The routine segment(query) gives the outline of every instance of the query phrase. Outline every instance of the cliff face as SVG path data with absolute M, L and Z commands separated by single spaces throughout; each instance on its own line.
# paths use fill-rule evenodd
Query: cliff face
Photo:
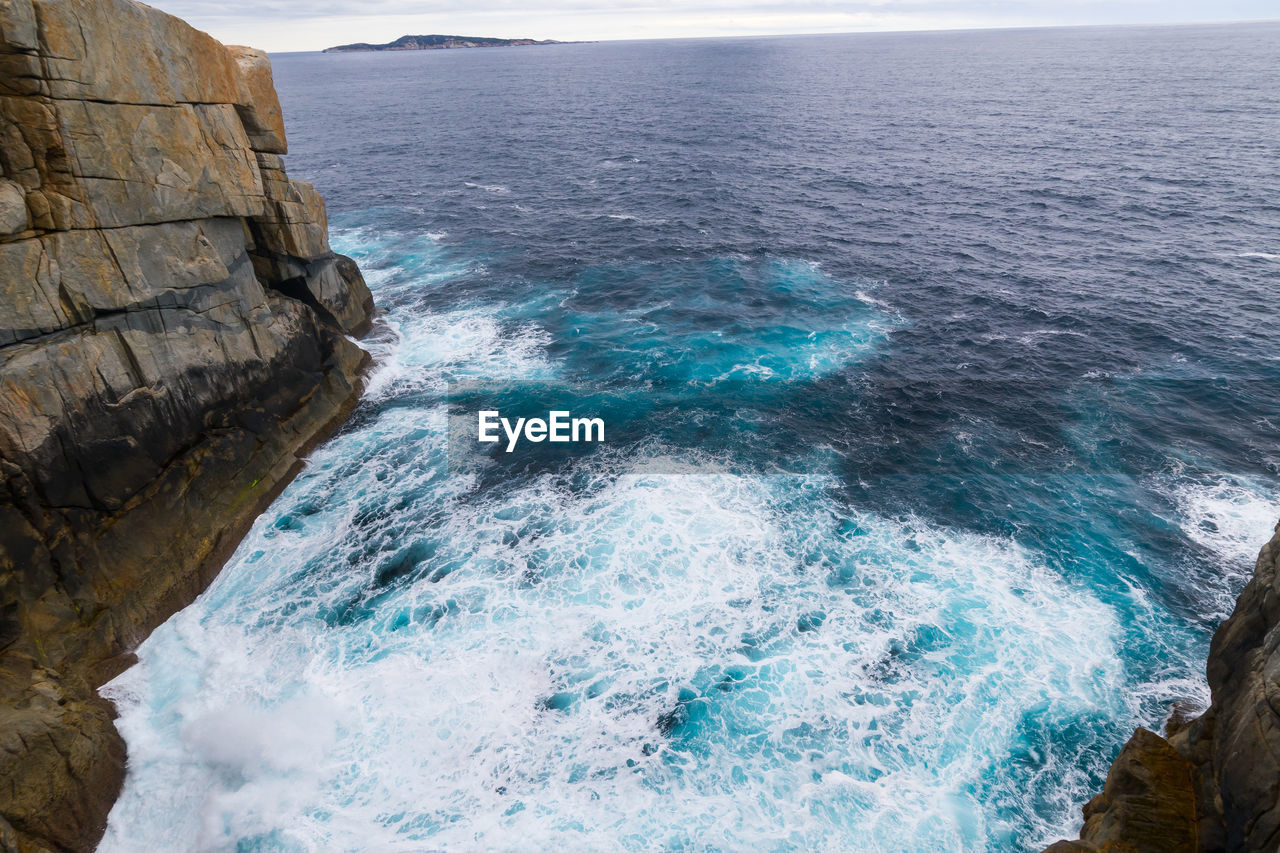
M 1253 578 L 1239 597 L 1234 611 L 1213 637 L 1207 669 L 1212 698 L 1210 709 L 1191 721 L 1171 720 L 1167 739 L 1140 729 L 1124 748 L 1108 775 L 1104 791 L 1085 807 L 1086 822 L 1079 842 L 1057 842 L 1046 853 L 1261 853 L 1280 851 L 1280 526 L 1276 535 L 1261 551 Z
M 300 454 L 343 419 L 357 400 L 365 353 L 347 337 L 366 328 L 373 304 L 355 264 L 330 252 L 323 203 L 311 185 L 289 180 L 284 171 L 285 133 L 267 59 L 259 50 L 226 47 L 174 18 L 129 0 L 0 0 L 0 850 L 88 850 L 96 844 L 124 775 L 124 747 L 95 688 L 127 664 L 128 652 L 167 616 L 199 594 L 258 513 L 296 472 Z

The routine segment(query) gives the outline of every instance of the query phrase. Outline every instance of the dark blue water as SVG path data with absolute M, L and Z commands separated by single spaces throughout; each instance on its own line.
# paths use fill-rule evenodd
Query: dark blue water
M 1134 725 L 1159 727 L 1175 699 L 1205 700 L 1203 657 L 1280 511 L 1280 335 L 1274 322 L 1280 247 L 1280 25 L 872 35 L 570 45 L 502 50 L 275 57 L 295 177 L 313 181 L 328 200 L 336 246 L 359 259 L 385 317 L 369 344 L 379 360 L 361 409 L 262 519 L 210 591 L 151 637 L 114 687 L 131 756 L 130 777 L 108 833 L 108 850 L 187 838 L 191 849 L 286 850 L 579 849 L 1031 850 L 1078 827 L 1079 813 Z M 611 395 L 618 439 L 586 454 L 450 464 L 446 383 L 516 379 L 584 383 Z

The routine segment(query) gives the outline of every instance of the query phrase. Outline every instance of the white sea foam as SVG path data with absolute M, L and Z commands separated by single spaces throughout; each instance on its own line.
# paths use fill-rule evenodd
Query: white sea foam
M 101 848 L 226 850 L 619 849 L 997 849 L 1016 827 L 1048 840 L 1070 830 L 1092 779 L 1071 754 L 1052 749 L 1036 731 L 1082 716 L 1131 719 L 1138 713 L 1116 650 L 1121 632 L 1113 611 L 1012 542 L 849 509 L 831 494 L 826 476 L 743 476 L 705 455 L 620 448 L 591 456 L 563 473 L 475 488 L 485 471 L 446 465 L 447 410 L 430 391 L 450 377 L 555 375 L 544 332 L 496 306 L 473 305 L 435 313 L 410 308 L 415 290 L 471 274 L 428 237 L 368 234 L 352 240 L 380 294 L 398 305 L 373 343 L 378 363 L 367 396 L 388 404 L 316 451 L 305 471 L 261 518 L 206 594 L 157 630 L 139 650 L 140 663 L 107 686 L 130 748 L 130 772 Z M 849 330 L 802 357 L 844 360 L 872 343 Z M 1008 772 L 1020 762 L 1036 766 L 1019 778 Z M 1034 805 L 1020 784 L 1042 791 Z
M 1205 548 L 1220 556 L 1234 578 L 1246 577 L 1251 573 L 1261 544 L 1269 539 L 1280 515 L 1280 501 L 1263 489 L 1245 481 L 1224 477 L 1210 483 L 1182 483 L 1175 488 L 1173 496 L 1179 510 L 1180 526 L 1187 536 Z
M 465 186 L 472 189 L 479 189 L 489 193 L 505 195 L 510 193 L 510 189 L 506 186 L 494 184 L 483 184 L 471 182 L 464 182 Z
M 335 247 L 360 261 L 366 279 L 382 303 L 401 303 L 363 343 L 373 356 L 374 368 L 367 381 L 366 398 L 379 401 L 415 391 L 444 392 L 448 381 L 498 376 L 527 379 L 554 377 L 556 370 L 544 353 L 550 337 L 535 324 L 506 321 L 501 318 L 502 307 L 486 304 L 466 306 L 444 311 L 415 310 L 409 306 L 434 290 L 483 273 L 483 266 L 472 260 L 450 257 L 442 246 L 443 233 L 406 233 L 356 229 L 335 230 L 333 241 Z
M 514 379 L 553 378 L 557 371 L 544 352 L 550 339 L 546 332 L 534 324 L 505 324 L 489 310 L 473 308 L 415 317 L 394 317 L 386 322 L 393 335 L 383 344 L 373 343 L 370 348 L 375 358 L 375 368 L 368 381 L 367 396 L 373 399 L 393 397 L 411 390 L 431 389 L 443 394 L 446 381 L 483 378 L 499 375 Z
M 438 421 L 397 410 L 326 447 L 304 479 L 261 520 L 212 589 L 148 640 L 138 665 L 107 688 L 121 706 L 133 769 L 103 850 L 164 846 L 165 838 L 200 838 L 201 850 L 258 842 L 269 849 L 549 848 L 643 849 L 652 845 L 897 850 L 907 838 L 920 849 L 988 849 L 1006 828 L 973 794 L 1019 742 L 1024 714 L 1125 709 L 1114 619 L 1093 597 L 1068 587 L 1012 543 L 849 511 L 828 498 L 822 478 L 738 477 L 707 459 L 664 459 L 657 475 L 619 455 L 599 457 L 566 477 L 542 477 L 504 494 L 476 496 L 434 467 Z M 391 590 L 368 587 L 383 552 L 370 555 L 369 542 L 386 551 L 417 545 L 430 555 L 419 572 Z M 1081 771 L 1055 766 L 1064 815 L 1084 783 Z M 699 731 L 682 741 L 676 716 L 683 706 Z M 333 622 L 342 602 L 356 600 L 360 617 Z M 369 525 L 365 511 L 388 504 L 398 511 Z M 418 476 L 402 469 L 405 458 L 426 459 Z M 321 508 L 298 521 L 299 507 Z
M 605 218 L 616 221 L 629 222 L 647 226 L 657 226 L 666 224 L 668 220 L 664 218 L 645 218 L 630 214 L 614 213 L 608 213 L 604 214 L 590 214 L 586 218 Z
M 484 267 L 472 259 L 450 257 L 441 242 L 447 235 L 443 232 L 392 232 L 367 228 L 346 228 L 332 230 L 331 239 L 334 250 L 349 255 L 358 261 L 367 283 L 378 295 L 380 302 L 394 301 L 405 296 L 428 294 L 463 277 L 478 274 Z
M 1073 330 L 1045 328 L 1034 330 L 1025 334 L 1018 336 L 1018 342 L 1025 346 L 1035 346 L 1043 339 L 1064 336 L 1087 338 L 1086 334 Z
M 854 296 L 859 300 L 869 305 L 879 308 L 896 316 L 899 316 L 896 308 L 883 300 L 873 296 L 862 289 L 857 289 Z

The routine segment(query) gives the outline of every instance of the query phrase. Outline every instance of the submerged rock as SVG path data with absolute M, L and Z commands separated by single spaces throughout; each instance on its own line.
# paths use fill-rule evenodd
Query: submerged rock
M 345 418 L 358 399 L 366 354 L 347 337 L 367 330 L 373 302 L 355 263 L 330 251 L 324 203 L 311 185 L 289 179 L 284 168 L 285 132 L 266 54 L 249 48 L 228 48 L 175 18 L 130 0 L 7 0 L 0 10 L 0 850 L 90 850 L 96 845 L 124 775 L 124 744 L 113 726 L 113 709 L 94 689 L 129 663 L 129 650 L 207 585 L 253 520 L 297 471 L 303 454 Z

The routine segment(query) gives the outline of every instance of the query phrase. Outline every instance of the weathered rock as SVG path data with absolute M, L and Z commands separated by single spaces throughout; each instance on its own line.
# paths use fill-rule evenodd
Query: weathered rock
M 1238 598 L 1234 611 L 1213 636 L 1207 668 L 1212 701 L 1206 712 L 1193 720 L 1176 712 L 1171 719 L 1168 742 L 1140 729 L 1113 764 L 1103 794 L 1086 806 L 1082 843 L 1085 851 L 1195 851 L 1199 853 L 1273 853 L 1280 848 L 1280 526 L 1276 535 L 1261 551 L 1252 579 Z M 1053 846 L 1053 853 L 1077 849 Z
M 72 177 L 83 190 L 87 216 L 55 223 L 60 228 L 111 227 L 221 216 L 254 216 L 264 212 L 264 200 L 260 177 L 247 135 L 232 104 L 141 106 L 75 101 L 58 103 L 55 107 Z
M 19 185 L 11 181 L 0 179 L 0 236 L 10 236 L 26 230 L 29 220 L 25 199 L 25 193 Z
M 340 309 L 330 309 L 336 311 L 335 316 L 346 316 L 348 320 L 339 320 L 345 324 L 350 323 L 353 335 L 360 337 L 370 328 L 374 307 L 374 301 L 361 272 L 355 261 L 345 255 L 335 255 L 334 266 L 345 285 L 346 307 Z M 358 319 L 362 316 L 366 319 L 362 322 Z
M 245 87 L 235 59 L 221 43 L 178 19 L 139 3 L 74 0 L 36 0 L 27 4 L 34 7 L 39 26 L 37 45 L 11 43 L 9 47 L 37 51 L 47 71 L 41 78 L 42 92 L 58 99 L 146 105 L 199 104 L 237 104 Z M 21 37 L 27 37 L 27 30 L 14 27 Z
M 24 708 L 0 707 L 0 750 L 7 754 L 20 753 L 31 763 L 45 767 L 66 766 L 66 774 L 29 774 L 2 777 L 7 788 L 0 794 L 10 806 L 7 823 L 22 827 L 27 834 L 46 841 L 57 849 L 75 849 L 85 835 L 92 834 L 103 810 L 108 810 L 123 779 L 125 747 L 112 722 L 115 716 L 112 706 L 81 685 L 65 686 L 56 674 L 33 668 L 29 677 L 28 705 Z
M 25 50 L 34 51 L 39 48 L 37 24 L 35 13 L 31 0 L 0 0 L 0 43 L 10 50 Z
M 287 144 L 282 112 L 274 86 L 270 62 L 265 52 L 246 46 L 229 46 L 228 49 L 237 62 L 244 85 L 243 97 L 236 103 L 255 151 L 283 154 L 287 153 Z
M 264 182 L 264 192 L 269 204 L 263 214 L 255 218 L 257 249 L 260 254 L 277 254 L 287 258 L 315 259 L 330 256 L 327 226 L 323 202 L 311 184 L 299 181 L 275 180 L 268 177 Z
M 1187 742 L 1189 750 L 1209 744 L 1208 770 L 1220 805 L 1226 849 L 1236 851 L 1274 851 L 1280 848 L 1280 531 L 1261 551 L 1253 577 L 1240 596 L 1233 613 L 1214 634 L 1207 671 L 1213 699 L 1208 714 L 1214 725 Z
M 1096 848 L 1078 841 L 1061 840 L 1049 846 L 1043 853 L 1097 853 Z
M 1194 853 L 1197 849 L 1195 797 L 1192 782 L 1192 768 L 1188 761 L 1163 738 L 1140 727 L 1121 751 L 1108 774 L 1104 790 L 1084 807 L 1085 824 L 1076 849 L 1106 853 Z
M 292 477 L 308 447 L 343 420 L 357 400 L 365 353 L 347 337 L 367 329 L 373 302 L 354 263 L 330 251 L 323 201 L 310 185 L 289 180 L 282 160 L 284 129 L 265 54 L 245 48 L 230 50 L 168 15 L 127 0 L 0 0 L 0 850 L 89 850 L 96 844 L 124 775 L 124 746 L 95 688 L 127 665 L 131 648 L 208 583 L 256 516 Z

